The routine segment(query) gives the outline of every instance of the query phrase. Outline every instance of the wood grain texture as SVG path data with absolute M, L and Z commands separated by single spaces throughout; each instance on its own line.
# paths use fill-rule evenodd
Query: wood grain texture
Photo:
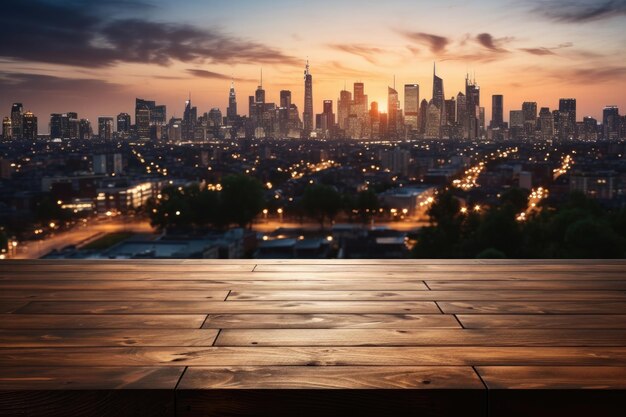
M 58 302 L 40 302 L 34 301 L 21 308 L 13 308 L 20 313 L 41 314 L 138 314 L 146 313 L 163 314 L 195 314 L 199 313 L 212 314 L 220 313 L 233 314 L 278 313 L 352 313 L 356 314 L 379 313 L 399 314 L 404 313 L 441 313 L 434 302 L 400 301 L 395 302 L 377 301 L 357 301 L 353 302 L 329 301 L 243 301 L 221 302 L 181 301 L 147 302 L 133 301 L 90 302 L 74 302 L 70 301 Z
M 59 330 L 47 329 L 43 330 L 32 329 L 30 330 L 0 330 L 0 347 L 75 347 L 80 346 L 84 347 L 117 346 L 212 346 L 218 331 L 212 329 L 116 329 L 65 329 Z
M 0 293 L 0 298 L 4 299 L 23 300 L 33 300 L 52 301 L 56 300 L 71 301 L 78 301 L 137 300 L 156 300 L 161 301 L 184 300 L 202 300 L 223 301 L 229 293 L 225 290 L 172 290 L 168 291 L 142 290 L 125 291 L 113 290 L 101 291 L 103 290 L 74 290 L 70 291 L 40 290 L 7 290 Z
M 413 329 L 393 330 L 389 329 L 223 329 L 215 342 L 215 346 L 387 346 L 462 346 L 467 345 L 490 346 L 623 346 L 626 339 L 626 330 L 616 329 L 603 330 L 539 329 L 508 329 L 504 331 L 496 329 Z
M 466 291 L 371 291 L 291 291 L 232 291 L 227 300 L 238 301 L 256 300 L 263 301 L 285 301 L 294 300 L 317 301 L 329 300 L 350 301 L 384 300 L 421 301 L 455 301 L 476 300 L 480 301 L 519 300 L 532 301 L 536 300 L 551 301 L 572 301 L 615 300 L 626 301 L 626 291 L 574 291 L 562 292 L 530 290 Z
M 107 329 L 142 329 L 146 328 L 169 329 L 176 328 L 197 329 L 201 327 L 207 316 L 202 314 L 188 315 L 160 315 L 156 314 L 144 315 L 76 315 L 68 314 L 60 315 L 48 314 L 44 316 L 37 314 L 33 315 L 27 314 L 15 314 L 11 315 L 0 315 L 0 329 Z
M 493 365 L 562 365 L 626 366 L 626 350 L 620 347 L 535 347 L 457 346 L 417 347 L 413 346 L 391 347 L 382 346 L 368 347 L 313 347 L 309 346 L 299 347 L 217 347 L 139 347 L 82 347 L 46 348 L 0 348 L 0 366 L 46 366 L 50 365 L 74 367 L 107 366 L 113 363 L 119 366 L 388 366 L 439 366 L 443 364 L 454 366 Z
M 495 315 L 491 314 L 484 315 L 478 314 L 458 314 L 456 316 L 462 325 L 466 328 L 542 328 L 546 329 L 550 328 L 555 329 L 626 329 L 626 315 L 612 315 L 608 314 L 596 315 L 560 315 L 540 314 L 530 315 L 514 314 L 510 315 L 500 314 Z
M 626 281 L 622 280 L 604 280 L 596 279 L 587 281 L 565 280 L 475 280 L 464 281 L 460 280 L 455 281 L 435 280 L 426 280 L 425 282 L 431 290 L 452 291 L 469 291 L 486 290 L 495 291 L 526 290 L 557 291 L 561 294 L 567 291 L 573 290 L 588 291 L 607 290 L 626 291 Z
M 0 391 L 13 390 L 53 390 L 76 389 L 96 390 L 119 389 L 174 389 L 185 367 L 174 367 L 82 367 L 78 368 L 58 367 L 14 367 L 0 368 Z
M 313 328 L 392 328 L 396 329 L 411 328 L 461 328 L 460 324 L 452 315 L 432 314 L 307 314 L 210 314 L 204 324 L 202 328 L 220 328 L 224 329 L 235 328 L 261 329 L 290 328 L 300 329 Z
M 179 384 L 179 389 L 349 389 L 484 389 L 483 385 L 471 367 L 448 367 L 444 366 L 432 367 L 413 367 L 407 366 L 369 367 L 347 366 L 340 367 L 276 366 L 274 367 L 193 367 L 186 372 Z
M 507 314 L 511 313 L 544 314 L 612 314 L 626 311 L 626 302 L 620 301 L 573 301 L 569 302 L 551 301 L 476 301 L 450 302 L 442 301 L 437 303 L 444 313 L 453 314 Z
M 128 260 L 8 261 L 0 264 L 0 415 L 15 416 L 294 416 L 477 416 L 484 417 L 611 416 L 623 414 L 626 384 L 626 260 L 402 260 Z
M 394 264 L 380 265 L 386 272 L 443 272 L 448 273 L 472 271 L 503 272 L 515 272 L 519 271 L 540 273 L 553 272 L 598 272 L 609 273 L 614 272 L 623 273 L 623 264 L 604 264 L 600 263 L 571 265 L 565 262 L 550 264 L 529 264 L 521 261 L 516 263 L 506 264 L 477 264 L 469 268 L 465 265 L 437 264 Z M 310 271 L 323 272 L 334 272 L 338 271 L 355 272 L 371 271 L 373 266 L 366 264 L 356 264 L 349 265 L 340 263 L 310 264 L 258 264 L 254 272 L 306 272 Z
M 159 291 L 200 290 L 204 291 L 217 290 L 229 290 L 235 288 L 242 290 L 323 290 L 349 291 L 355 288 L 362 290 L 402 290 L 415 291 L 419 290 L 428 291 L 427 287 L 422 280 L 410 279 L 387 279 L 381 280 L 371 279 L 367 280 L 359 279 L 348 281 L 340 281 L 331 279 L 291 280 L 254 280 L 250 279 L 232 280 L 217 279 L 207 280 L 189 280 L 187 275 L 176 280 L 149 280 L 145 279 L 108 281 L 103 277 L 96 280 L 34 280 L 12 280 L 0 281 L 0 285 L 7 290 L 53 290 L 57 291 L 74 290 L 130 290 Z

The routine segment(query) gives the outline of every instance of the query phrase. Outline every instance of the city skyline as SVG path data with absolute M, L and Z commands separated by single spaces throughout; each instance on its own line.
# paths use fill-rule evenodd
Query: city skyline
M 289 90 L 301 113 L 304 109 L 304 85 L 301 71 L 308 57 L 314 77 L 313 115 L 321 112 L 323 100 L 336 100 L 344 84 L 363 81 L 370 101 L 377 101 L 382 111 L 387 108 L 386 90 L 396 79 L 396 85 L 419 84 L 422 95 L 431 89 L 431 62 L 437 62 L 437 73 L 445 82 L 446 99 L 465 91 L 464 76 L 468 71 L 480 86 L 487 120 L 491 120 L 491 106 L 487 104 L 492 94 L 504 94 L 504 119 L 525 101 L 538 101 L 538 107 L 556 108 L 561 97 L 575 97 L 578 101 L 578 114 L 600 119 L 606 104 L 626 108 L 623 92 L 626 78 L 625 53 L 622 47 L 626 1 L 588 2 L 476 2 L 466 7 L 451 1 L 436 5 L 395 1 L 360 9 L 355 1 L 333 3 L 332 13 L 319 2 L 315 6 L 280 2 L 271 8 L 264 2 L 235 2 L 231 5 L 212 4 L 204 9 L 198 1 L 176 5 L 158 1 L 147 3 L 98 4 L 90 1 L 64 3 L 37 0 L 36 10 L 28 11 L 23 4 L 9 4 L 0 18 L 9 35 L 0 49 L 0 108 L 9 108 L 13 102 L 23 102 L 26 109 L 45 117 L 52 113 L 75 111 L 95 122 L 100 115 L 114 116 L 121 112 L 133 113 L 133 97 L 149 97 L 169 107 L 169 115 L 181 117 L 189 90 L 201 113 L 218 106 L 226 114 L 229 87 L 232 79 L 240 96 L 239 114 L 245 114 L 243 99 L 258 85 L 258 69 L 263 68 L 268 102 L 279 102 L 280 90 Z M 71 49 L 65 35 L 74 38 Z M 403 89 L 398 88 L 402 103 Z

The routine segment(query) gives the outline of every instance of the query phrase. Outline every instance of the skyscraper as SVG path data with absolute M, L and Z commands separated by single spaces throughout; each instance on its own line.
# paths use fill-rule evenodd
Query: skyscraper
M 121 113 L 117 115 L 117 127 L 116 131 L 121 134 L 127 135 L 130 133 L 131 127 L 131 118 L 129 114 L 127 113 Z
M 445 124 L 452 126 L 456 123 L 456 103 L 455 98 L 453 95 L 452 97 L 444 102 L 445 104 L 445 114 L 447 118 L 445 122 L 442 123 L 442 125 Z
M 425 133 L 427 119 L 428 105 L 429 105 L 427 99 L 423 99 L 421 100 L 419 113 L 420 111 L 419 122 L 419 131 L 420 135 Z
M 459 126 L 460 132 L 460 136 L 465 139 L 468 135 L 468 113 L 466 95 L 459 91 L 456 98 L 457 108 L 456 117 L 457 115 L 457 123 Z
M 373 101 L 370 106 L 369 115 L 369 121 L 370 123 L 369 130 L 372 138 L 378 138 L 382 135 L 384 126 L 382 126 L 381 119 L 377 102 Z
M 418 130 L 419 128 L 418 122 L 419 116 L 419 107 L 420 103 L 419 98 L 419 84 L 405 84 L 404 89 L 404 103 L 405 121 L 405 125 L 408 131 Z
M 63 139 L 63 115 L 58 113 L 52 113 L 50 116 L 50 122 L 49 126 L 50 132 L 50 139 Z
M 73 112 L 58 114 L 60 113 L 51 113 L 49 129 L 50 127 L 50 139 L 74 139 L 78 138 L 78 118 L 77 113 Z
M 546 141 L 548 140 L 552 140 L 554 136 L 554 118 L 551 111 L 548 107 L 542 107 L 539 112 L 539 126 L 541 134 L 541 139 Z
M 194 136 L 197 119 L 197 108 L 191 106 L 191 99 L 189 96 L 189 99 L 185 101 L 185 106 L 181 128 L 181 136 L 182 140 L 190 141 L 194 140 Z
M 234 86 L 234 81 L 231 81 L 231 84 L 229 92 L 229 96 L 227 112 L 227 119 L 230 124 L 233 121 L 237 118 L 237 107 L 236 94 Z
M 218 128 L 223 125 L 222 124 L 223 120 L 222 114 L 220 109 L 216 107 L 214 107 L 208 112 L 207 117 L 208 126 L 214 128 Z
M 387 133 L 388 137 L 393 139 L 398 137 L 399 120 L 399 116 L 400 104 L 398 93 L 394 88 L 388 86 L 388 110 L 387 115 L 388 119 L 387 124 Z
M 150 122 L 152 125 L 163 126 L 167 123 L 167 113 L 165 105 L 155 105 L 151 112 L 150 118 Z
M 583 117 L 582 128 L 579 132 L 579 139 L 581 139 L 589 141 L 593 141 L 597 140 L 598 136 L 598 131 L 597 120 L 589 116 Z
M 150 139 L 150 127 L 151 113 L 155 106 L 155 102 L 142 99 L 136 97 L 135 116 L 135 128 L 138 139 L 146 140 Z
M 23 114 L 22 121 L 22 138 L 29 140 L 36 140 L 38 135 L 38 127 L 37 118 L 32 112 L 28 111 Z
M 444 94 L 443 81 L 441 78 L 436 75 L 436 68 L 434 63 L 433 70 L 433 91 L 432 98 L 433 104 L 441 110 L 444 108 L 444 102 L 445 98 Z
M 500 129 L 504 126 L 503 113 L 503 95 L 492 95 L 492 114 L 491 125 L 490 125 L 492 129 Z
M 332 131 L 335 123 L 335 116 L 333 112 L 333 104 L 332 100 L 323 100 L 323 112 L 319 116 L 319 123 L 317 127 L 326 137 L 330 137 Z
M 576 99 L 570 98 L 561 98 L 559 101 L 559 110 L 562 114 L 567 120 L 560 123 L 563 129 L 559 131 L 559 136 L 561 140 L 572 139 L 576 139 L 576 122 L 577 118 L 576 109 Z
M 426 117 L 425 138 L 429 138 L 432 139 L 441 137 L 441 109 L 436 106 L 433 99 L 428 105 Z
M 13 139 L 21 139 L 23 135 L 22 133 L 23 127 L 23 120 L 22 122 L 23 114 L 23 107 L 22 103 L 13 103 L 11 111 L 12 136 Z
M 282 135 L 287 135 L 289 128 L 289 121 L 291 105 L 292 96 L 290 90 L 280 90 L 280 105 L 278 110 L 278 114 L 279 130 Z
M 603 132 L 603 139 L 618 139 L 619 135 L 620 121 L 619 110 L 617 106 L 606 106 L 603 111 L 603 118 L 602 122 Z
M 112 140 L 113 124 L 113 117 L 103 116 L 98 117 L 98 135 L 100 140 Z
M 522 110 L 524 114 L 524 132 L 527 137 L 534 137 L 534 133 L 536 128 L 537 122 L 537 102 L 524 102 L 522 105 Z
M 313 128 L 313 104 L 312 81 L 312 76 L 310 72 L 309 64 L 308 59 L 307 61 L 304 73 L 305 86 L 304 105 L 303 117 L 304 129 L 304 137 L 308 138 Z
M 478 138 L 480 133 L 479 129 L 480 125 L 480 87 L 476 84 L 475 80 L 469 80 L 469 74 L 466 78 L 466 93 L 467 123 L 467 138 L 471 140 Z
M 9 117 L 5 117 L 3 118 L 2 127 L 2 137 L 4 140 L 8 140 L 12 138 L 12 125 L 11 118 Z
M 352 102 L 352 93 L 344 88 L 340 93 L 337 106 L 338 108 L 338 118 L 337 122 L 340 129 L 346 129 L 347 119 L 350 113 Z
M 79 129 L 78 136 L 80 140 L 91 139 L 92 131 L 90 121 L 86 119 L 80 119 L 79 122 Z

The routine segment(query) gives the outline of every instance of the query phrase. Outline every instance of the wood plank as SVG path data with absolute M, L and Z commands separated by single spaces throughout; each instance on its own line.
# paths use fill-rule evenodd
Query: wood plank
M 0 368 L 0 391 L 9 390 L 60 390 L 78 387 L 82 389 L 102 390 L 111 389 L 174 389 L 181 375 L 184 368 L 180 366 L 176 367 L 85 367 L 79 368 L 57 367 L 6 367 Z
M 28 301 L 14 300 L 0 300 L 0 314 L 3 314 L 12 313 L 28 304 Z
M 452 315 L 432 314 L 423 315 L 411 314 L 210 314 L 204 324 L 202 328 L 255 328 L 259 329 L 266 328 L 388 328 L 428 328 L 432 327 L 453 328 L 461 328 L 458 322 Z
M 135 271 L 79 271 L 5 272 L 0 270 L 0 281 L 31 280 L 93 280 L 130 281 L 143 280 L 149 281 L 158 280 L 204 280 L 208 281 L 223 280 L 258 280 L 281 281 L 334 280 L 352 280 L 356 278 L 363 280 L 390 278 L 389 279 L 435 280 L 456 281 L 479 280 L 485 281 L 494 280 L 500 281 L 505 280 L 516 281 L 520 280 L 543 281 L 565 280 L 570 281 L 609 280 L 624 281 L 624 275 L 615 271 L 604 272 L 600 271 L 552 271 L 536 272 L 527 270 L 513 271 L 476 271 L 472 268 L 467 268 L 462 271 L 394 271 L 390 265 L 390 270 L 384 269 L 368 268 L 354 271 L 348 269 L 331 271 L 319 270 L 285 272 L 215 271 L 210 270 L 190 272 L 157 270 L 148 272 L 139 269 Z
M 0 329 L 0 347 L 95 347 L 118 346 L 212 346 L 219 331 L 212 329 L 79 329 L 44 329 L 14 330 Z
M 154 302 L 150 301 L 84 302 L 76 301 L 54 302 L 34 301 L 16 311 L 20 313 L 35 314 L 139 314 L 144 313 L 167 314 L 192 314 L 196 313 L 211 314 L 298 313 L 349 313 L 356 314 L 379 313 L 385 314 L 432 313 L 441 313 L 434 302 L 402 301 L 356 301 L 352 302 L 330 301 L 301 302 L 261 301 L 241 301 L 225 302 L 203 301 L 170 301 Z
M 517 366 L 513 367 L 505 366 L 481 366 L 476 369 L 485 382 L 489 389 L 608 389 L 626 389 L 626 367 L 557 366 Z
M 622 415 L 626 405 L 624 393 L 626 386 L 626 367 L 583 367 L 579 366 L 565 367 L 544 366 L 540 367 L 523 366 L 481 367 L 476 368 L 489 389 L 489 415 L 496 417 L 520 417 L 524 416 L 551 417 L 557 415 L 563 415 L 580 417 L 595 416 L 608 417 Z
M 33 368 L 0 368 L 0 415 L 7 416 L 51 417 L 67 416 L 80 417 L 98 416 L 103 417 L 175 417 L 175 395 L 173 389 L 183 371 L 183 367 L 161 368 L 122 368 L 118 367 L 88 368 L 53 368 L 48 366 Z
M 500 365 L 571 365 L 626 366 L 626 347 L 528 347 L 460 346 L 416 347 L 412 346 L 394 347 L 377 346 L 373 347 L 306 347 L 187 347 L 183 346 L 163 347 L 135 347 L 82 347 L 46 348 L 0 348 L 0 367 L 58 366 L 81 367 L 109 366 L 113 363 L 117 366 L 313 366 L 439 366 L 443 364 L 455 366 Z
M 476 272 L 515 272 L 519 271 L 548 272 L 599 272 L 608 273 L 615 272 L 623 274 L 625 263 L 611 264 L 580 264 L 572 265 L 565 262 L 556 264 L 529 264 L 520 262 L 515 264 L 503 265 L 490 264 L 482 265 L 472 265 L 471 269 Z M 345 271 L 354 272 L 371 271 L 376 266 L 366 264 L 348 265 L 337 263 L 326 263 L 324 264 L 258 264 L 254 272 L 341 272 Z M 392 264 L 382 264 L 377 267 L 382 271 L 409 272 L 431 272 L 435 271 L 442 272 L 464 272 L 468 269 L 467 265 L 442 265 L 424 264 L 420 265 L 408 264 L 404 265 Z
M 190 367 L 179 383 L 179 389 L 343 389 L 469 389 L 484 390 L 483 385 L 471 367 L 464 366 L 450 367 L 443 366 L 433 367 L 409 367 L 405 366 L 365 367 L 350 366 L 334 367 L 286 366 L 278 367 Z
M 500 314 L 517 313 L 540 314 L 613 314 L 617 312 L 626 312 L 626 302 L 618 301 L 595 302 L 589 301 L 566 302 L 550 301 L 479 301 L 449 302 L 443 301 L 438 303 L 444 313 L 453 314 Z
M 611 300 L 621 300 L 626 301 L 626 291 L 571 291 L 567 292 L 545 291 L 526 291 L 522 290 L 508 291 L 504 290 L 500 291 L 393 291 L 328 291 L 324 290 L 310 291 L 298 291 L 294 290 L 274 291 L 233 290 L 228 296 L 228 300 L 241 300 L 284 301 L 294 300 L 321 301 L 325 300 L 354 301 L 379 300 L 430 301 L 499 300 L 537 300 L 560 301 Z
M 406 329 L 399 330 L 382 329 L 225 329 L 220 332 L 214 346 L 461 346 L 465 345 L 470 346 L 623 346 L 626 339 L 626 331 L 617 329 L 602 330 L 542 329 Z
M 626 329 L 626 315 L 540 315 L 526 315 L 516 314 L 512 315 L 472 314 L 460 314 L 456 316 L 465 328 L 553 328 L 557 329 L 561 328 L 576 329 Z
M 78 329 L 82 328 L 93 329 L 124 329 L 161 328 L 165 329 L 172 328 L 180 328 L 197 329 L 201 327 L 206 318 L 205 314 L 185 315 L 160 315 L 154 314 L 144 315 L 46 315 L 12 314 L 14 315 L 0 315 L 0 329 Z
M 1 290 L 0 295 L 1 299 L 54 301 L 57 300 L 99 301 L 116 300 L 161 300 L 168 301 L 181 300 L 204 300 L 223 301 L 230 291 L 225 290 L 172 290 L 168 291 L 154 290 L 127 290 L 123 291 L 117 290 L 72 290 L 68 291 L 58 290 Z
M 587 281 L 549 280 L 540 281 L 532 280 L 517 281 L 511 280 L 498 280 L 444 281 L 426 280 L 426 283 L 431 290 L 465 291 L 484 290 L 491 290 L 495 291 L 506 290 L 531 290 L 554 291 L 587 290 L 620 291 L 626 290 L 626 280 L 591 280 Z
M 148 264 L 171 265 L 195 265 L 248 264 L 252 263 L 261 264 L 289 264 L 304 265 L 327 264 L 348 264 L 384 265 L 395 264 L 404 265 L 408 264 L 417 265 L 425 264 L 430 265 L 511 265 L 525 264 L 556 265 L 565 263 L 574 265 L 578 264 L 617 265 L 625 265 L 626 261 L 622 259 L 569 259 L 565 261 L 561 259 L 517 259 L 511 258 L 503 259 L 412 259 L 405 259 L 282 259 L 148 259 L 122 259 L 106 260 L 106 262 L 114 262 L 121 265 L 141 265 Z M 97 264 L 104 261 L 97 259 L 7 259 L 3 261 L 6 265 L 34 265 L 75 264 L 82 265 Z
M 61 272 L 69 272 L 71 271 L 84 273 L 101 272 L 127 272 L 131 271 L 144 272 L 165 272 L 176 273 L 199 272 L 209 273 L 214 272 L 250 272 L 255 268 L 256 262 L 248 262 L 243 264 L 233 263 L 223 261 L 219 264 L 197 265 L 197 266 L 177 264 L 167 265 L 153 263 L 153 262 L 138 264 L 121 263 L 114 260 L 80 264 L 63 262 L 56 264 L 33 264 L 19 265 L 3 264 L 2 273 L 38 273 Z
M 425 291 L 429 289 L 422 280 L 410 279 L 386 279 L 382 280 L 370 279 L 365 280 L 357 279 L 346 281 L 339 281 L 331 279 L 325 280 L 223 280 L 219 279 L 211 280 L 187 280 L 183 279 L 173 280 L 100 280 L 22 280 L 0 281 L 0 290 L 54 290 L 58 291 L 71 290 L 179 290 L 228 290 L 234 288 L 256 290 L 317 290 L 321 289 L 332 290 L 352 290 L 356 288 L 364 290 L 398 290 Z

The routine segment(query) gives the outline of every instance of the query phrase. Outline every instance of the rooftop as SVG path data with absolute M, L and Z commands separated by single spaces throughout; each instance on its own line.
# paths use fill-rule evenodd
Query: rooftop
M 609 416 L 626 407 L 626 261 L 449 260 L 150 260 L 98 261 L 79 260 L 3 261 L 0 270 L 0 415 L 59 416 L 349 416 Z

